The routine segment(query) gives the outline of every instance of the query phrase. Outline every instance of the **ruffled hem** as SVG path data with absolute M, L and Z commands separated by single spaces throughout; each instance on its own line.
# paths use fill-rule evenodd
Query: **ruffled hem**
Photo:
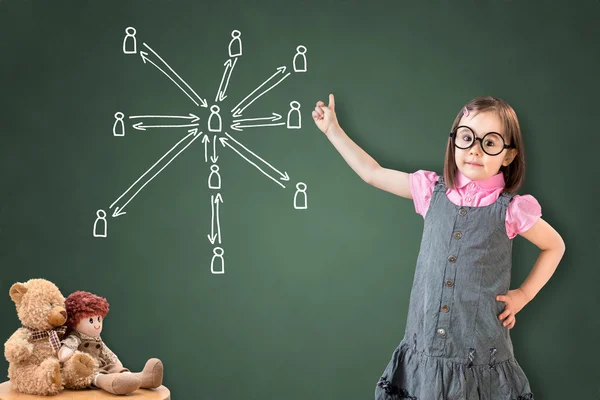
M 514 357 L 510 359 L 492 364 L 478 365 L 456 362 L 448 358 L 431 356 L 413 349 L 406 343 L 402 342 L 396 349 L 376 386 L 375 393 L 375 400 L 396 400 L 400 399 L 419 400 L 535 400 L 528 381 L 522 369 Z
M 398 387 L 394 385 L 390 382 L 386 380 L 385 376 L 380 378 L 380 379 L 376 384 L 383 389 L 387 395 L 394 396 L 397 398 L 404 399 L 417 400 L 417 398 L 408 394 L 406 390 Z

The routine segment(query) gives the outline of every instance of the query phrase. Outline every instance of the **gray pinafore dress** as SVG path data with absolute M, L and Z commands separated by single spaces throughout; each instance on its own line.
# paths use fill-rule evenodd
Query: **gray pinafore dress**
M 424 229 L 413 282 L 404 337 L 395 350 L 375 389 L 375 400 L 533 400 L 528 380 L 514 356 L 509 330 L 497 317 L 504 309 L 504 303 L 496 300 L 496 295 L 502 295 L 509 291 L 512 261 L 512 240 L 508 238 L 505 226 L 506 209 L 513 196 L 503 192 L 493 204 L 479 207 L 457 206 L 448 200 L 442 176 L 434 186 L 429 208 L 424 219 Z

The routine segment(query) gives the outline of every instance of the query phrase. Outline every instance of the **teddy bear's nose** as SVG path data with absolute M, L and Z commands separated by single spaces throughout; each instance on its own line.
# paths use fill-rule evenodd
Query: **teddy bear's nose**
M 66 311 L 61 311 L 60 314 L 65 318 L 67 318 L 67 315 Z

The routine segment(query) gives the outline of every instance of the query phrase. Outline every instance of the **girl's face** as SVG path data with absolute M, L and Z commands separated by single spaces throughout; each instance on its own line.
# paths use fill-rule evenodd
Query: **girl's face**
M 455 161 L 458 168 L 461 173 L 468 178 L 474 181 L 484 180 L 493 176 L 498 173 L 502 165 L 506 166 L 510 164 L 516 155 L 515 149 L 505 149 L 499 154 L 495 156 L 490 156 L 482 150 L 480 141 L 476 140 L 474 145 L 468 149 L 460 149 L 455 147 Z M 500 119 L 495 112 L 472 112 L 467 116 L 463 116 L 460 121 L 459 125 L 467 126 L 472 129 L 476 137 L 481 138 L 489 132 L 499 132 L 503 137 L 506 144 L 510 144 L 507 139 Z

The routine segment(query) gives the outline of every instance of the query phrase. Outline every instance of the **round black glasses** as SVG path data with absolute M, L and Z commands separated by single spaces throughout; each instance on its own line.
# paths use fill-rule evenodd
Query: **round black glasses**
M 484 135 L 483 138 L 478 138 L 472 130 L 472 129 L 466 126 L 458 126 L 450 135 L 456 147 L 463 150 L 471 148 L 478 139 L 482 149 L 487 155 L 494 156 L 499 154 L 506 148 L 515 148 L 515 145 L 506 145 L 503 138 L 498 132 L 490 132 Z

